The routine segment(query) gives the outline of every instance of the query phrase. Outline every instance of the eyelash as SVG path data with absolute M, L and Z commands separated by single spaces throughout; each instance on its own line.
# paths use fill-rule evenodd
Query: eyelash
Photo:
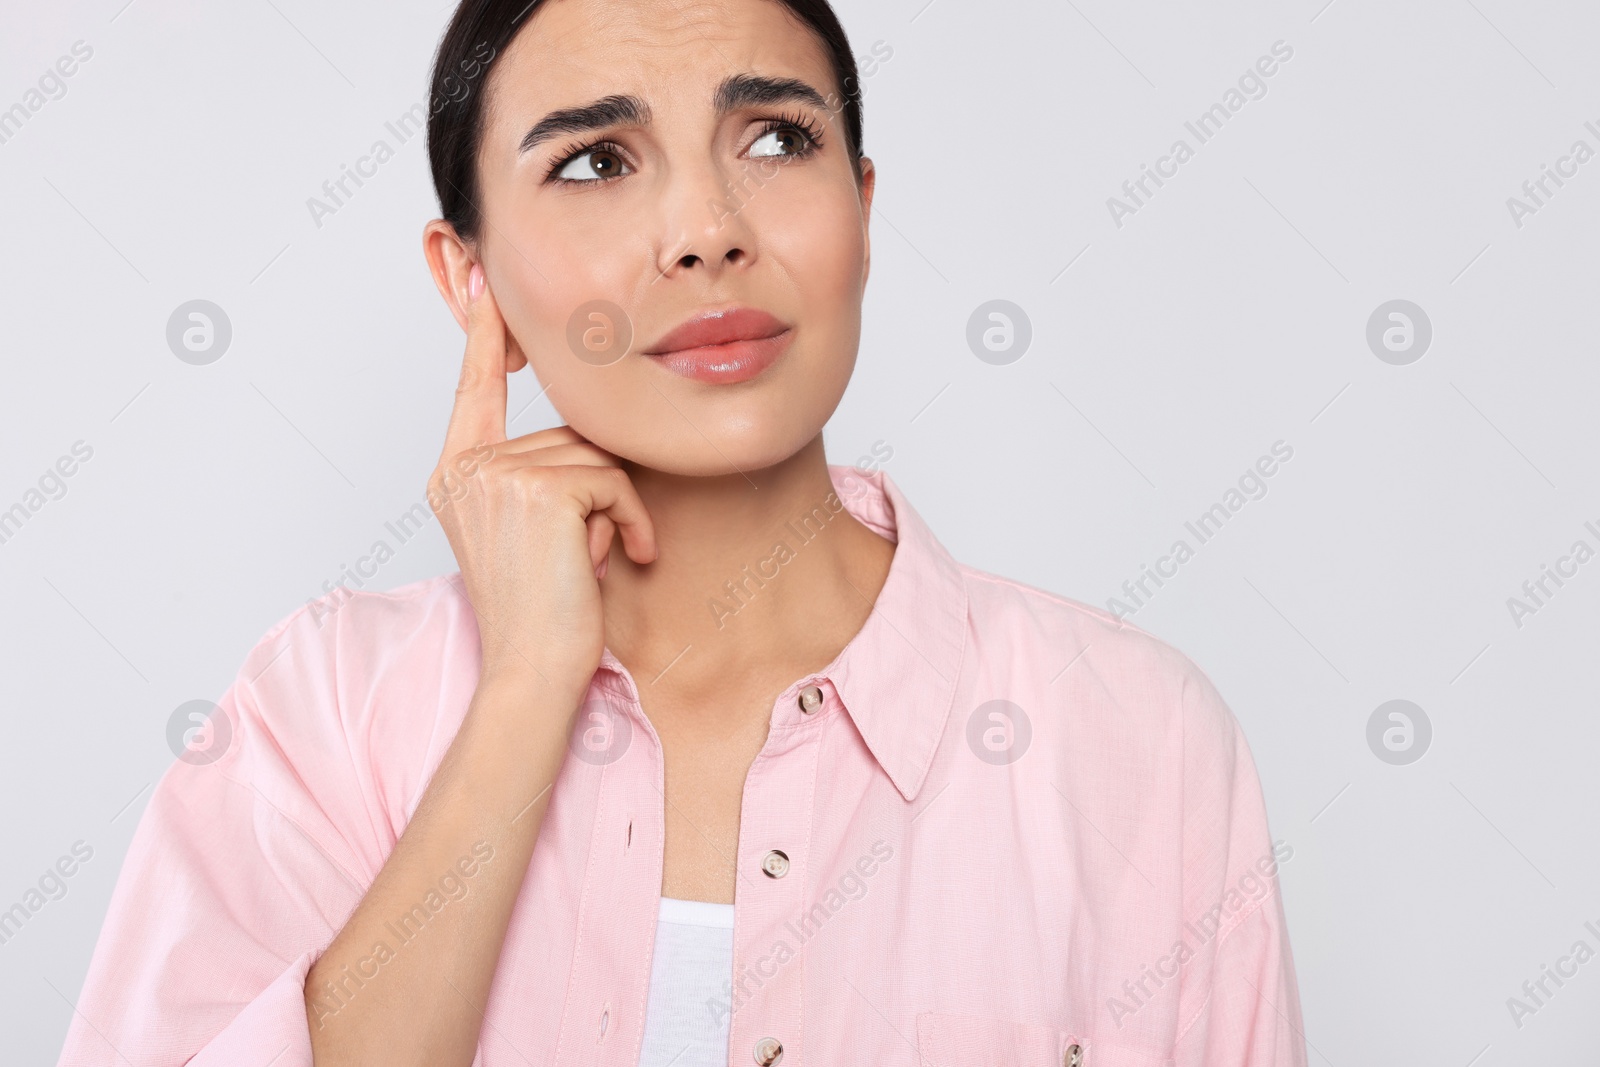
M 808 158 L 824 145 L 821 131 L 815 122 L 796 113 L 785 113 L 764 121 L 755 142 L 777 130 L 791 128 L 799 132 L 807 141 L 803 148 L 786 158 Z M 595 185 L 615 180 L 619 175 L 608 178 L 574 179 L 559 177 L 560 171 L 576 158 L 592 152 L 607 151 L 619 156 L 623 155 L 621 147 L 611 140 L 602 140 L 578 146 L 563 154 L 548 170 L 546 181 L 557 184 L 580 185 Z

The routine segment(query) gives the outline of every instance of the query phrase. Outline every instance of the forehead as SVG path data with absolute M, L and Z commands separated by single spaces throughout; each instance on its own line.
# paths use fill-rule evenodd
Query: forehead
M 545 0 L 494 65 L 488 88 L 487 138 L 520 137 L 527 123 L 553 109 L 576 106 L 613 94 L 634 94 L 649 103 L 659 120 L 679 109 L 710 110 L 714 89 L 727 75 L 745 72 L 802 79 L 825 97 L 838 93 L 827 53 L 815 32 L 777 0 Z

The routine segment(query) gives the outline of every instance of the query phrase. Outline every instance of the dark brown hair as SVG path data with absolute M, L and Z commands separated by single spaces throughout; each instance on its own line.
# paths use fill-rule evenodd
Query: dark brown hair
M 484 91 L 491 68 L 543 0 L 461 0 L 436 52 L 431 78 L 427 141 L 431 170 L 442 218 L 451 223 L 462 240 L 477 240 L 482 224 L 477 162 L 484 121 Z M 827 94 L 829 106 L 843 113 L 847 152 L 858 182 L 861 178 L 862 126 L 861 92 L 856 63 L 845 33 L 827 0 L 774 0 L 814 31 L 828 54 L 840 94 Z

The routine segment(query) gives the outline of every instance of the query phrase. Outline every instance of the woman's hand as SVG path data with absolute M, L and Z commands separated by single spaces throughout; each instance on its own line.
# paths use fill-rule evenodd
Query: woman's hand
M 479 264 L 473 266 L 469 284 L 469 327 L 461 377 L 440 461 L 429 480 L 428 498 L 450 542 L 478 620 L 483 652 L 483 678 L 547 684 L 581 695 L 598 664 L 605 644 L 600 587 L 614 532 L 620 530 L 627 556 L 641 565 L 655 559 L 656 547 L 650 516 L 619 460 L 564 426 L 506 440 L 507 387 L 505 326 Z

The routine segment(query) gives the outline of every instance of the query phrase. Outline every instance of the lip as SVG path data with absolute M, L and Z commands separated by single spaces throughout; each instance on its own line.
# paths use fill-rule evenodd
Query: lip
M 669 332 L 642 353 L 660 362 L 663 367 L 682 376 L 706 382 L 725 384 L 745 381 L 757 376 L 775 361 L 787 347 L 793 335 L 792 329 L 769 313 L 753 308 L 736 307 L 697 315 Z

